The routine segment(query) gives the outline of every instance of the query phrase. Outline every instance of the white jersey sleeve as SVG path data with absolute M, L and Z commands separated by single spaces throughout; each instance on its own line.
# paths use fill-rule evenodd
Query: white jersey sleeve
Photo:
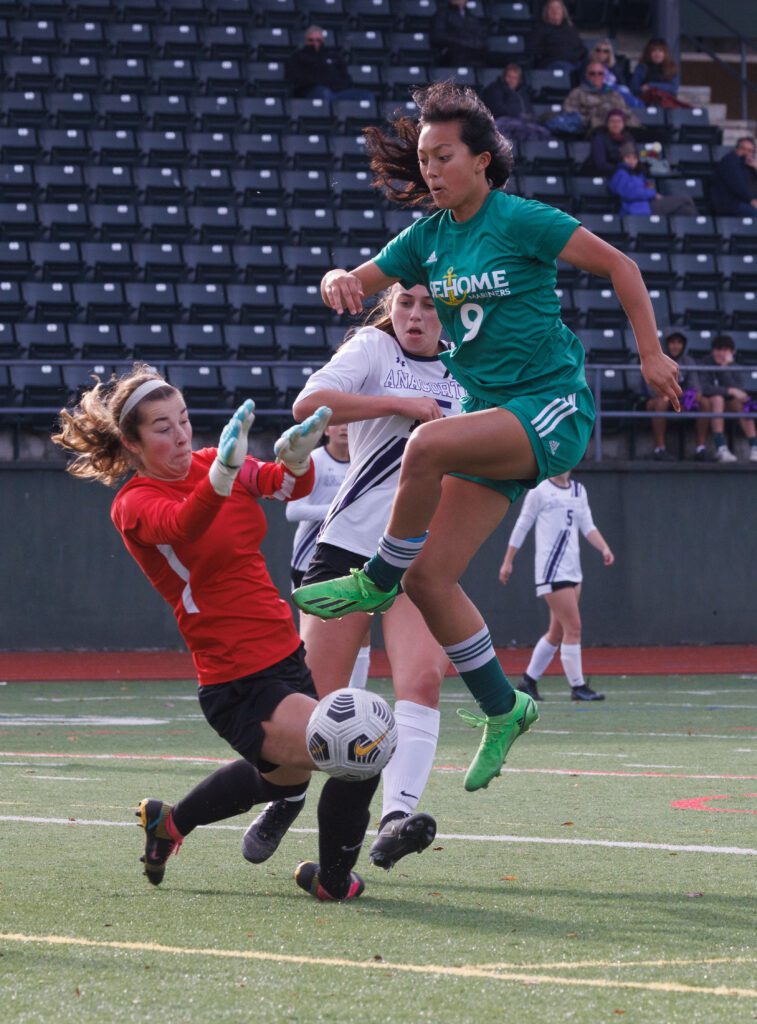
M 579 506 L 577 511 L 579 528 L 582 534 L 586 536 L 591 532 L 596 529 L 589 504 L 586 489 L 583 485 L 578 484 L 578 496 L 580 500 Z
M 528 533 L 535 523 L 540 507 L 540 495 L 537 488 L 527 491 L 520 513 L 511 533 L 508 545 L 518 548 L 522 547 Z
M 291 564 L 293 569 L 305 571 L 310 563 L 321 527 L 331 502 L 338 491 L 348 471 L 349 462 L 340 462 L 333 458 L 323 446 L 315 449 L 312 455 L 315 471 L 315 479 L 312 491 L 304 498 L 288 503 L 286 511 L 288 519 L 299 522 L 294 538 Z
M 399 415 L 349 423 L 348 434 L 351 461 L 349 471 L 332 504 L 318 540 L 359 555 L 372 556 L 385 527 L 398 482 L 401 460 L 409 437 L 417 422 Z M 405 398 L 434 397 L 444 415 L 457 415 L 465 391 L 436 356 L 419 357 L 405 351 L 394 337 L 373 327 L 363 327 L 337 351 L 328 364 L 310 376 L 299 398 L 324 389 L 335 389 L 346 393 L 373 396 L 393 395 Z

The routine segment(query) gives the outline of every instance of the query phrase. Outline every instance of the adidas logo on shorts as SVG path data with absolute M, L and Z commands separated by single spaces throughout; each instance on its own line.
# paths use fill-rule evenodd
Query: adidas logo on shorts
M 549 444 L 550 452 L 554 455 L 560 446 L 560 442 L 555 440 L 550 440 Z

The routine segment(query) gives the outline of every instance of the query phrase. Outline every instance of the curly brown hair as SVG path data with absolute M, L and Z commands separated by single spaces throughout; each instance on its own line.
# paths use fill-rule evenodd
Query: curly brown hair
M 444 81 L 413 91 L 412 98 L 419 110 L 418 119 L 401 116 L 391 123 L 391 133 L 377 127 L 364 128 L 374 179 L 373 185 L 393 201 L 406 205 L 434 204 L 429 189 L 422 177 L 417 151 L 420 132 L 426 124 L 459 122 L 461 140 L 475 156 L 486 151 L 491 154 L 491 161 L 487 169 L 487 177 L 492 188 L 501 188 L 507 183 L 513 167 L 512 143 L 498 132 L 490 111 L 472 89 L 460 86 L 451 81 Z
M 113 375 L 106 383 L 94 374 L 95 385 L 83 393 L 77 403 L 71 407 L 62 409 L 59 415 L 59 430 L 50 437 L 54 443 L 75 456 L 65 469 L 75 477 L 98 481 L 114 488 L 135 466 L 134 458 L 123 443 L 123 438 L 136 441 L 139 437 L 140 410 L 144 402 L 166 398 L 178 392 L 154 368 L 145 363 L 133 363 L 131 370 L 119 377 Z M 165 385 L 152 391 L 143 399 L 119 422 L 124 405 L 136 389 L 149 380 L 161 381 Z

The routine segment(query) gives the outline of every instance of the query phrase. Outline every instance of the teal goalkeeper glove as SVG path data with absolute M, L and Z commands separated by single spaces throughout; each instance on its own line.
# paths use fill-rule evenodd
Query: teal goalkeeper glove
M 294 476 L 303 476 L 308 471 L 311 452 L 316 448 L 332 416 L 332 410 L 324 405 L 304 421 L 289 428 L 284 432 L 274 445 L 274 452 L 278 461 L 283 464 Z
M 222 431 L 217 448 L 217 456 L 209 471 L 210 483 L 219 495 L 230 496 L 235 479 L 244 462 L 248 448 L 248 433 L 255 419 L 254 411 L 255 407 L 253 400 L 247 399 L 236 411 Z

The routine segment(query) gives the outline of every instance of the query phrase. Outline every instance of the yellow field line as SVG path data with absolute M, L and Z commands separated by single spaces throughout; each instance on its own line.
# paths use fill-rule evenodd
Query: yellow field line
M 686 966 L 728 964 L 744 964 L 757 963 L 757 957 L 714 957 L 712 958 L 668 959 L 631 961 L 601 960 L 573 961 L 569 962 L 563 961 L 532 964 L 521 964 L 506 962 L 486 963 L 478 965 L 481 969 L 488 971 L 495 971 L 503 969 L 532 970 L 571 969 L 603 967 L 621 968 Z
M 106 941 L 55 935 L 38 936 L 13 933 L 0 933 L 0 941 L 53 946 L 76 946 L 92 948 L 114 949 L 148 953 L 158 953 L 295 964 L 303 966 L 312 965 L 423 974 L 510 981 L 532 984 L 560 985 L 614 989 L 627 989 L 705 995 L 757 998 L 757 989 L 743 989 L 724 986 L 710 987 L 686 985 L 673 982 L 646 982 L 616 981 L 608 979 L 583 979 L 509 971 L 493 971 L 470 965 L 458 967 L 437 965 L 401 964 L 384 961 L 357 961 L 340 958 L 330 958 L 252 951 L 178 947 L 146 942 Z

